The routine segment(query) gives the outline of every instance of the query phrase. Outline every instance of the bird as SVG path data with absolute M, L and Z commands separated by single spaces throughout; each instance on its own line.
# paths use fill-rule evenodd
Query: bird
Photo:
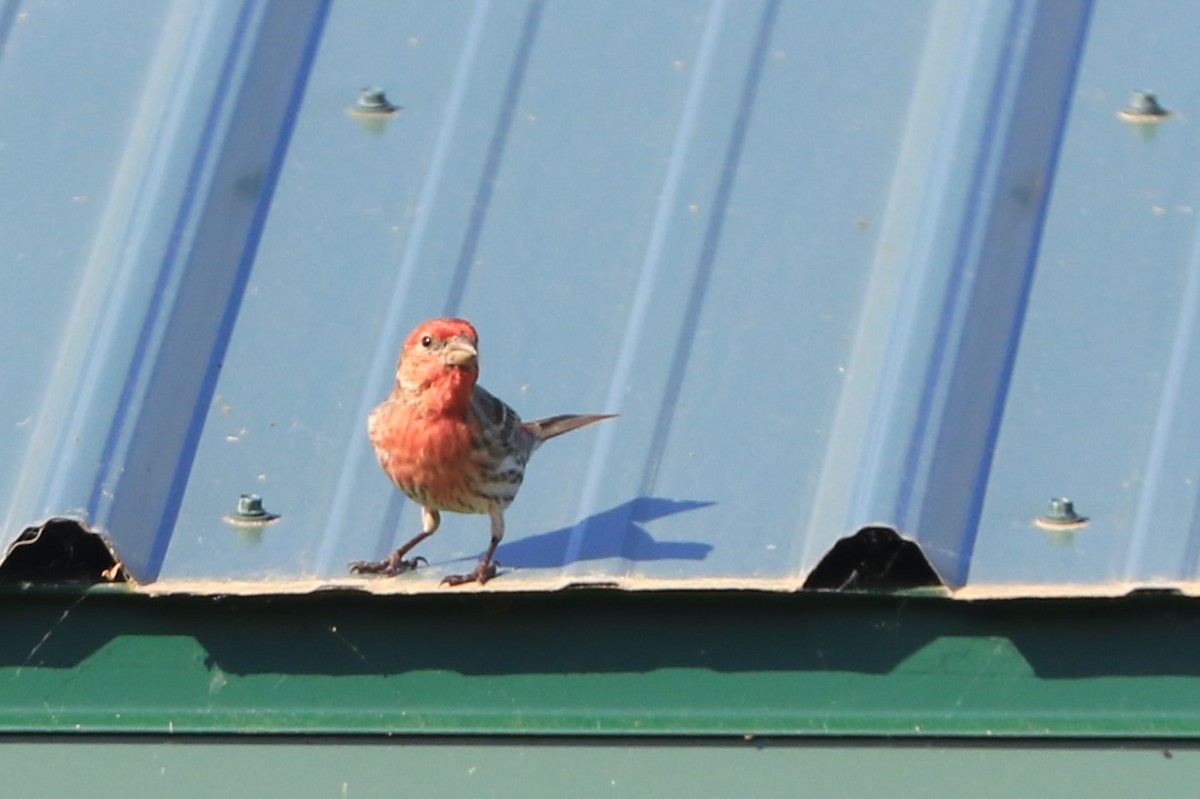
M 489 515 L 490 539 L 484 555 L 472 572 L 445 576 L 442 585 L 484 584 L 498 574 L 494 554 L 505 533 L 504 513 L 519 491 L 530 455 L 546 440 L 615 416 L 611 414 L 564 414 L 524 423 L 512 408 L 477 384 L 479 369 L 478 333 L 470 322 L 456 318 L 436 318 L 420 323 L 402 345 L 391 392 L 369 415 L 366 429 L 380 465 L 393 484 L 422 509 L 422 531 L 381 561 L 356 561 L 348 565 L 352 573 L 393 576 L 428 562 L 422 557 L 407 558 L 408 552 L 437 531 L 442 512 Z

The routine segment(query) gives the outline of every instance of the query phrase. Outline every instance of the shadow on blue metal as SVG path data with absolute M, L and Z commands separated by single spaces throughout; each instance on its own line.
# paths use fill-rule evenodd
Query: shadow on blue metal
M 586 530 L 576 547 L 572 548 L 574 526 L 529 536 L 502 544 L 497 550 L 497 558 L 506 566 L 520 568 L 543 568 L 567 566 L 579 561 L 619 558 L 635 561 L 670 560 L 696 561 L 705 559 L 713 548 L 711 544 L 688 541 L 657 541 L 641 524 L 672 514 L 701 508 L 713 503 L 693 501 L 676 501 L 658 498 L 643 497 L 594 515 L 580 523 Z
M 0 516 L 5 543 L 58 518 L 106 534 L 128 574 L 146 590 L 305 590 L 330 584 L 399 592 L 434 590 L 451 564 L 478 556 L 487 540 L 485 519 L 450 515 L 421 551 L 431 565 L 390 581 L 348 577 L 348 561 L 380 557 L 420 529 L 420 513 L 379 472 L 364 432 L 366 414 L 387 393 L 402 336 L 425 317 L 462 314 L 481 331 L 482 383 L 528 418 L 569 411 L 621 413 L 620 418 L 539 449 L 509 520 L 493 591 L 576 586 L 799 589 L 837 543 L 865 530 L 891 530 L 918 547 L 939 582 L 961 595 L 1118 594 L 1137 586 L 1193 590 L 1200 565 L 1200 415 L 1186 399 L 1200 392 L 1195 134 L 1186 117 L 1200 100 L 1189 70 L 1200 23 L 1185 4 L 1160 0 L 1135 9 L 1076 0 L 816 4 L 687 0 L 660 3 L 450 2 L 164 2 L 149 8 L 6 0 L 0 13 L 0 227 L 8 269 L 1 303 Z M 1172 114 L 1142 120 L 1117 115 L 1132 90 L 1152 90 Z M 364 86 L 382 90 L 387 115 L 355 109 Z

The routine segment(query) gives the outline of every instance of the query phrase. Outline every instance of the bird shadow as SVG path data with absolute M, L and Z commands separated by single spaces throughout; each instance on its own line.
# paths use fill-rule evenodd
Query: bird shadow
M 590 516 L 574 525 L 502 543 L 497 549 L 495 557 L 505 568 L 549 568 L 565 566 L 576 562 L 620 557 L 631 561 L 678 560 L 704 560 L 713 548 L 711 544 L 695 541 L 657 541 L 640 525 L 667 516 L 710 506 L 714 502 L 693 500 L 676 500 L 654 497 L 639 497 L 607 510 Z

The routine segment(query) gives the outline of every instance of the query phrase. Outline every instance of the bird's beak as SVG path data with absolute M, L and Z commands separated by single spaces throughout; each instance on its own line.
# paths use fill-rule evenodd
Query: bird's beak
M 443 350 L 443 359 L 445 363 L 451 366 L 461 367 L 470 365 L 476 362 L 478 354 L 476 347 L 466 336 L 459 335 L 452 338 L 447 342 Z

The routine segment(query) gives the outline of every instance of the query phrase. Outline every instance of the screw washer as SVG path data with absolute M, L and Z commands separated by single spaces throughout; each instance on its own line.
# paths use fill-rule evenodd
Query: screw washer
M 278 520 L 280 516 L 265 510 L 261 496 L 253 493 L 245 493 L 240 496 L 234 513 L 224 516 L 224 521 L 228 524 L 238 527 L 251 527 L 264 526 Z
M 1033 521 L 1037 526 L 1047 530 L 1059 531 L 1079 529 L 1089 523 L 1090 519 L 1077 513 L 1073 502 L 1065 497 L 1055 497 L 1049 501 L 1047 511 L 1044 515 L 1038 517 Z

